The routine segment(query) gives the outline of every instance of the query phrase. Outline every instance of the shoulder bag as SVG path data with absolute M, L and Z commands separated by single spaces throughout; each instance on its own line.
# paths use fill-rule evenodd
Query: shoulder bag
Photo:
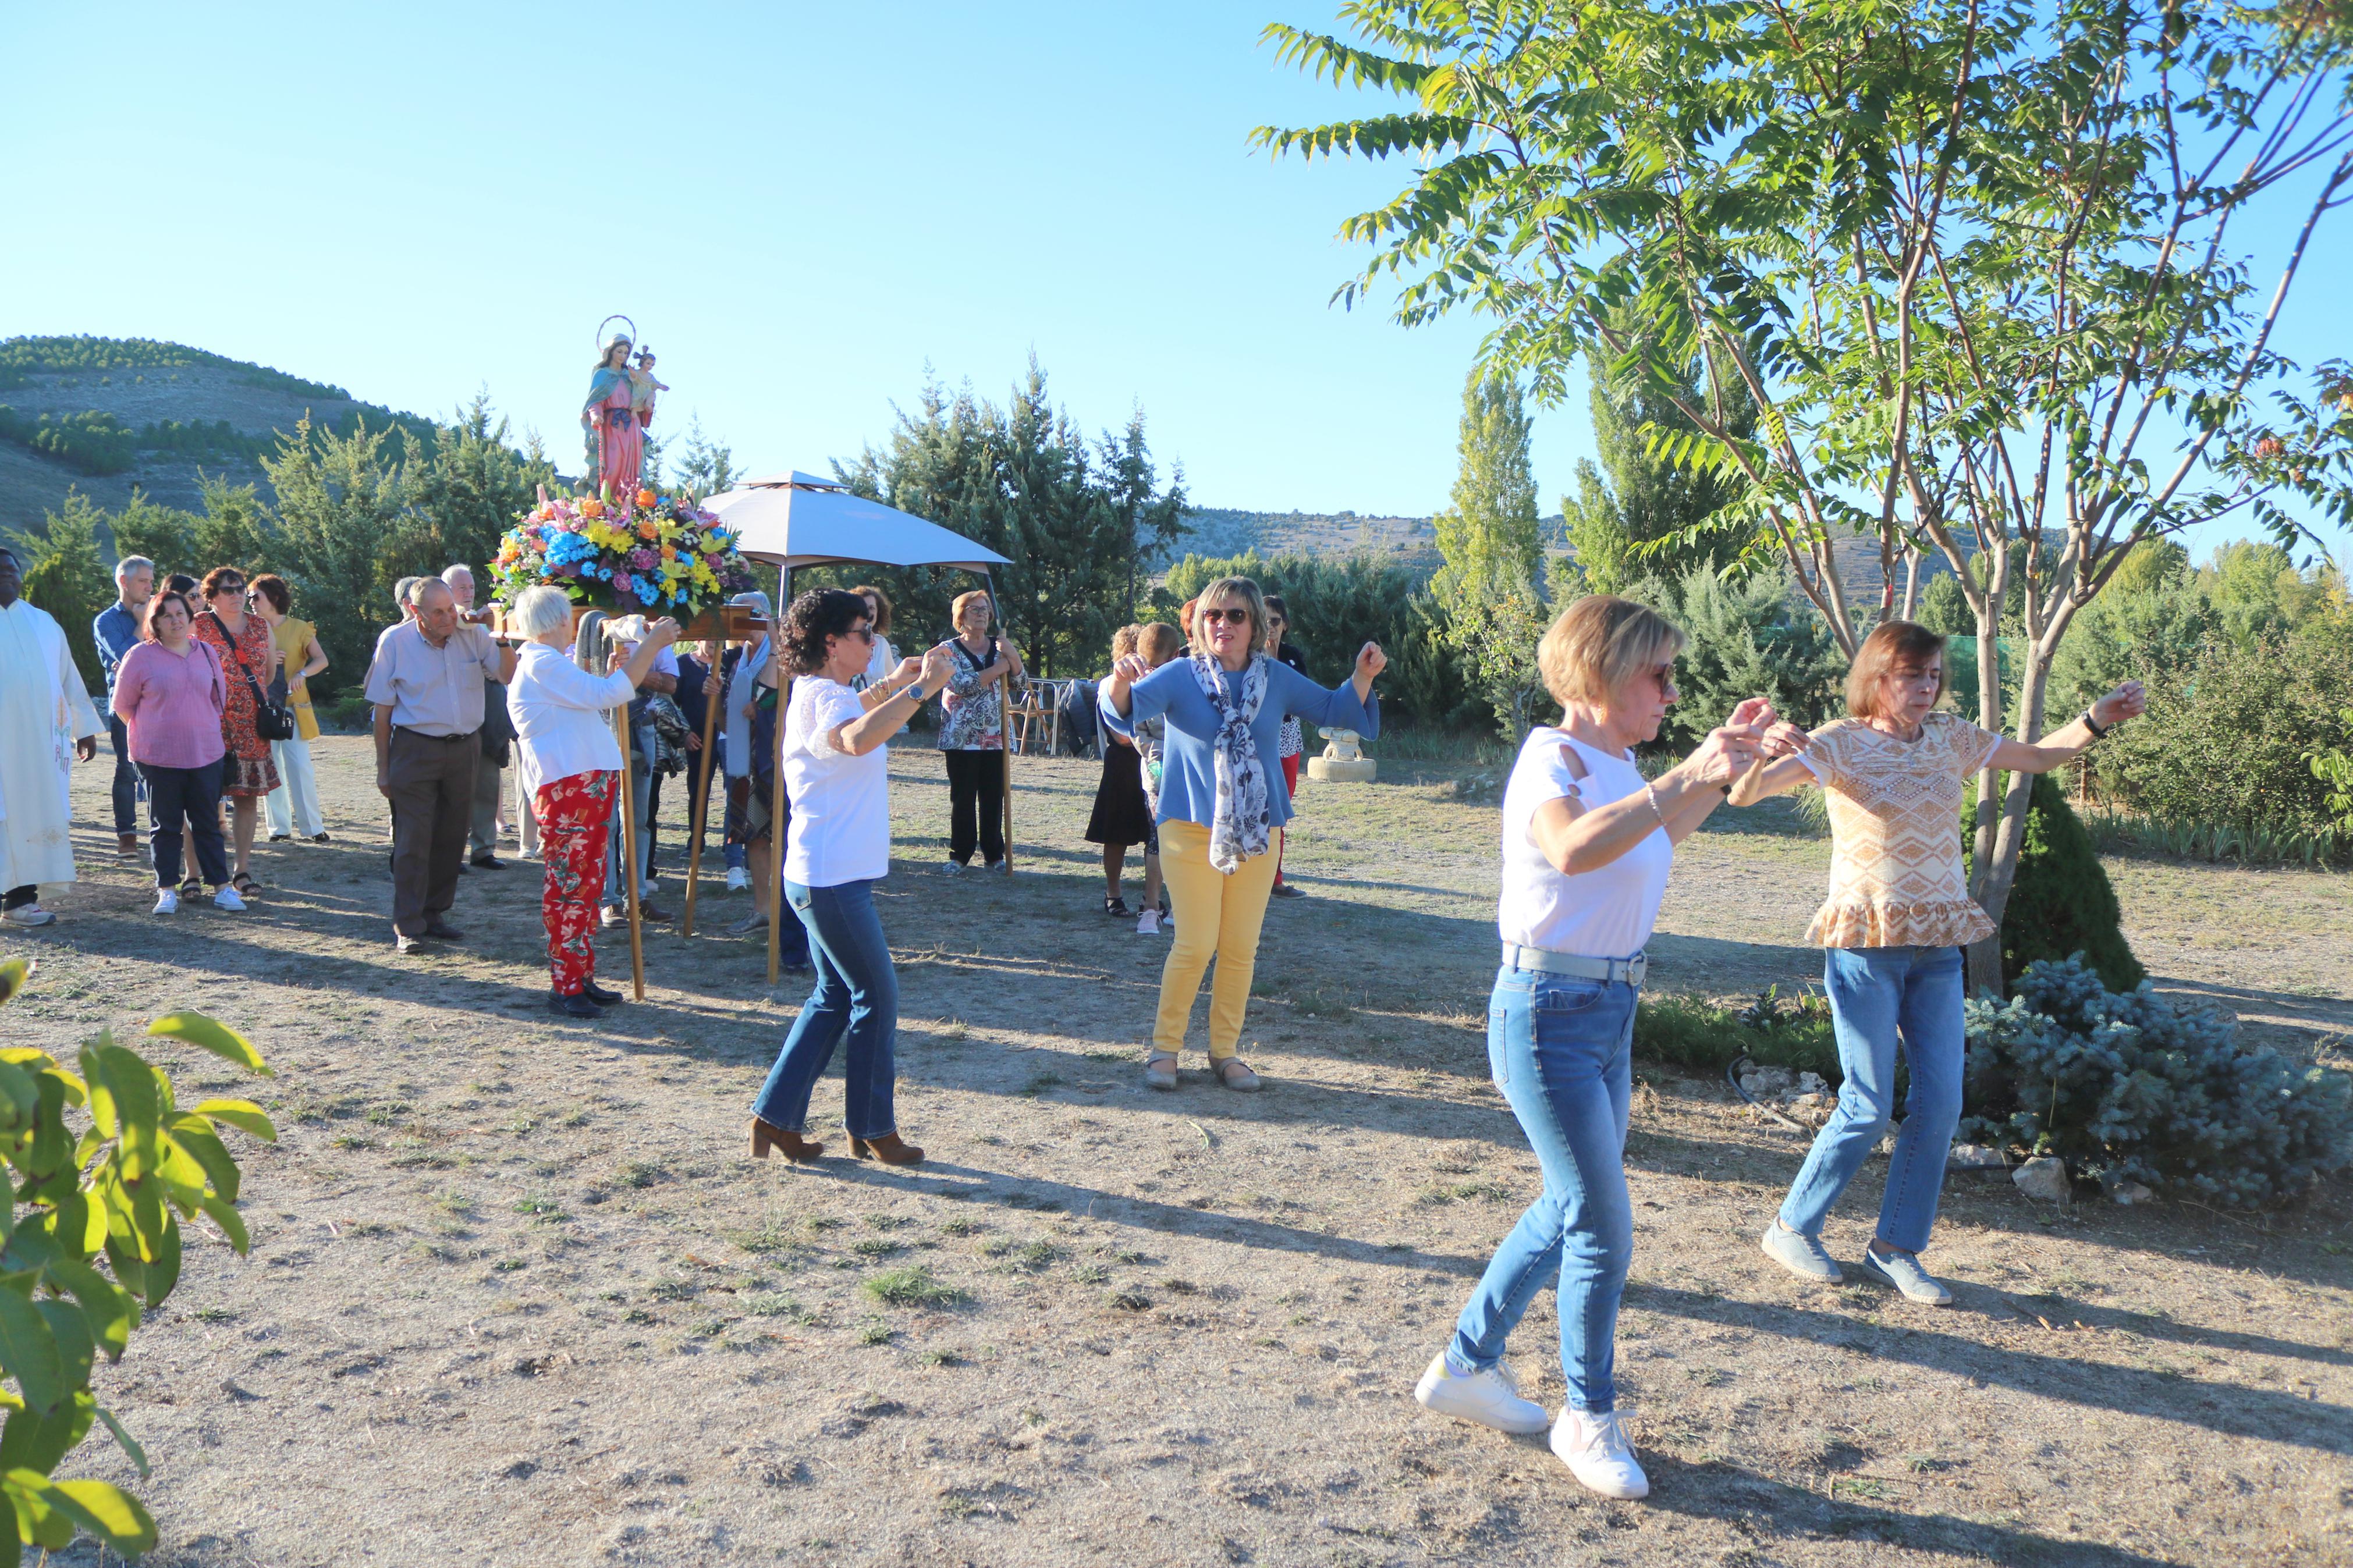
M 231 637 L 216 612 L 207 609 L 205 613 L 211 618 L 232 655 L 254 699 L 256 731 L 259 739 L 269 743 L 292 740 L 298 732 L 295 719 L 289 709 L 272 700 L 254 677 L 235 637 Z

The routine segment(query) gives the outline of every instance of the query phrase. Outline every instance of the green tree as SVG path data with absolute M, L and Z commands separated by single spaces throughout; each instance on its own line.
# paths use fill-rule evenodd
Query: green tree
M 2063 963 L 2078 952 L 2113 992 L 2130 992 L 2147 974 L 2122 931 L 2120 905 L 2090 836 L 2068 803 L 2054 775 L 2038 775 L 2032 787 L 2027 842 L 1999 937 L 2005 988 L 2036 961 Z M 1965 824 L 1974 816 L 1975 781 L 1970 782 L 1962 819 Z
M 733 489 L 742 476 L 734 467 L 732 450 L 725 443 L 714 443 L 706 437 L 697 415 L 690 418 L 675 483 L 676 487 L 702 500 Z
M 1787 572 L 1768 559 L 1761 567 L 1729 580 L 1704 562 L 1689 566 L 1678 581 L 1642 580 L 1638 594 L 1667 615 L 1688 637 L 1673 671 L 1682 700 L 1671 709 L 1660 739 L 1680 752 L 1696 744 L 1741 701 L 1751 696 L 1767 695 L 1783 716 L 1810 730 L 1839 715 L 1846 659 L 1820 621 L 1794 606 Z
M 135 486 L 129 504 L 109 520 L 116 561 L 129 555 L 142 555 L 155 563 L 158 586 L 172 574 L 180 573 L 201 576 L 201 572 L 190 571 L 199 557 L 195 543 L 198 521 L 196 514 L 153 501 Z
M 1655 444 L 1668 436 L 1691 433 L 1692 426 L 1676 404 L 1701 398 L 1696 374 L 1683 377 L 1680 399 L 1664 397 L 1639 382 L 1625 389 L 1612 388 L 1606 366 L 1595 367 L 1589 395 L 1591 421 L 1601 466 L 1582 458 L 1577 465 L 1578 496 L 1560 502 L 1579 586 L 1593 593 L 1623 594 L 1643 576 L 1679 582 L 1694 565 L 1720 571 L 1746 552 L 1755 530 L 1736 507 L 1737 486 L 1714 472 L 1678 466 L 1655 451 Z M 1754 433 L 1755 411 L 1744 390 L 1734 388 L 1727 426 L 1744 439 Z
M 1473 374 L 1466 381 L 1459 441 L 1459 468 L 1449 508 L 1432 520 L 1444 565 L 1431 581 L 1431 595 L 1445 610 L 1440 625 L 1473 689 L 1485 700 L 1507 740 L 1523 735 L 1546 696 L 1535 663 L 1535 649 L 1546 624 L 1541 580 L 1543 554 L 1531 456 L 1532 426 L 1520 387 L 1511 379 Z
M 1516 0 L 1470 7 L 1356 0 L 1346 39 L 1277 24 L 1266 32 L 1282 58 L 1348 89 L 1402 98 L 1359 120 L 1256 134 L 1276 153 L 1397 158 L 1412 167 L 1404 191 L 1342 228 L 1373 253 L 1342 299 L 1397 289 L 1398 320 L 1411 326 L 1464 306 L 1493 317 L 1483 363 L 1556 402 L 1577 359 L 1606 363 L 1678 407 L 1692 429 L 1657 434 L 1675 464 L 1724 478 L 1845 651 L 1894 607 L 1852 605 L 1836 547 L 1857 532 L 1873 542 L 1888 584 L 1914 551 L 1942 553 L 1959 579 L 1983 644 L 2017 626 L 2022 653 L 2014 703 L 1993 659 L 1979 660 L 1982 721 L 2031 742 L 2042 734 L 2052 662 L 2071 626 L 2138 542 L 2246 513 L 2287 543 L 2313 512 L 2341 523 L 2353 514 L 2353 368 L 2332 361 L 2304 374 L 2272 336 L 2320 220 L 2353 186 L 2348 29 L 2333 9 L 2189 6 L 2168 0 L 2054 9 L 1933 0 L 1896 8 L 1854 0 L 1799 8 L 1736 0 L 1700 12 L 1622 0 Z M 1999 923 L 2026 833 L 2030 778 L 1980 801 L 1972 893 Z M 2007 616 L 2014 541 L 2031 563 L 2020 616 Z M 1969 959 L 1975 985 L 1999 984 L 1999 952 L 1982 943 Z M 1736 432 L 1729 387 L 1754 399 L 1756 435 Z M 1689 396 L 1679 377 L 1697 362 L 1704 399 Z
M 394 551 L 390 545 L 407 537 L 407 512 L 417 479 L 408 466 L 386 453 L 394 430 L 361 425 L 346 437 L 303 419 L 263 466 L 276 491 L 275 511 L 285 557 L 282 569 L 300 596 L 301 614 L 316 625 L 336 678 L 352 679 L 367 668 L 375 637 L 392 621 L 391 586 L 401 576 L 438 570 L 445 562 L 411 549 Z
M 77 489 L 69 489 L 62 511 L 46 513 L 43 528 L 37 532 L 14 534 L 8 542 L 18 558 L 24 598 L 56 617 L 84 680 L 95 689 L 102 686 L 102 670 L 96 655 L 92 618 L 116 599 L 111 574 L 103 558 L 99 535 L 105 513 Z

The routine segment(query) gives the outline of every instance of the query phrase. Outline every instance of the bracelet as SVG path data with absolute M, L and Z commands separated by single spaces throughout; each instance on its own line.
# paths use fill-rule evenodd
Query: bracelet
M 2115 726 L 2103 726 L 2094 719 L 2092 710 L 2087 708 L 2081 716 L 2094 740 L 2104 739 Z
M 1667 821 L 1656 795 L 1654 783 L 1646 780 L 1644 786 L 1646 798 L 1662 829 L 1667 828 Z

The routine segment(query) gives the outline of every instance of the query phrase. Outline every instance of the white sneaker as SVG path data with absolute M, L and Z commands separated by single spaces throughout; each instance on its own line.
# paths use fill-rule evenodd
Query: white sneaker
M 231 912 L 242 912 L 248 908 L 245 901 L 232 886 L 224 885 L 214 892 L 213 900 L 217 909 Z
M 1924 1305 L 1943 1306 L 1953 1300 L 1950 1290 L 1924 1269 L 1914 1254 L 1898 1251 L 1883 1254 L 1867 1247 L 1863 1260 L 1864 1269 L 1894 1288 L 1908 1300 Z
M 28 927 L 37 927 L 54 923 L 57 918 L 54 913 L 44 909 L 37 903 L 16 907 L 0 913 L 0 920 L 11 924 Z
M 1549 1445 L 1585 1488 L 1606 1498 L 1635 1500 L 1648 1496 L 1648 1479 L 1637 1461 L 1622 1425 L 1622 1410 L 1592 1415 L 1566 1407 L 1551 1431 Z
M 1545 1430 L 1551 1421 L 1542 1406 L 1519 1396 L 1515 1380 L 1505 1364 L 1461 1376 L 1452 1373 L 1442 1352 L 1434 1359 L 1415 1387 L 1415 1397 L 1423 1406 L 1434 1412 L 1513 1434 L 1531 1434 Z
M 175 888 L 165 888 L 158 890 L 156 900 L 153 912 L 158 915 L 167 915 L 176 913 L 179 908 L 179 895 Z
M 1135 930 L 1138 935 L 1156 935 L 1160 933 L 1160 922 L 1157 910 L 1147 908 L 1140 914 Z
M 727 870 L 725 885 L 727 889 L 732 892 L 747 891 L 750 887 L 748 872 L 744 868 L 732 868 Z

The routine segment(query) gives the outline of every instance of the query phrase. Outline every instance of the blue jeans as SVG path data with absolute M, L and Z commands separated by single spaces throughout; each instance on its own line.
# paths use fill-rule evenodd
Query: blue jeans
M 805 1131 L 813 1086 L 847 1034 L 844 1122 L 852 1136 L 869 1140 L 896 1131 L 894 1103 L 897 991 L 895 976 L 873 899 L 873 880 L 860 880 L 815 889 L 787 880 L 782 884 L 785 898 L 806 930 L 818 978 L 753 1109 L 759 1119 L 785 1131 Z
M 1833 1115 L 1819 1134 L 1780 1211 L 1787 1227 L 1818 1238 L 1826 1215 L 1890 1125 L 1899 1037 L 1911 1079 L 1878 1221 L 1877 1238 L 1891 1247 L 1915 1253 L 1926 1247 L 1936 1218 L 1949 1145 L 1959 1117 L 1965 1049 L 1963 953 L 1959 948 L 1905 947 L 1826 950 L 1825 979 L 1844 1080 Z
M 115 831 L 119 836 L 136 834 L 138 827 L 138 803 L 145 782 L 130 755 L 126 723 L 121 718 L 110 712 L 107 721 L 115 765 L 110 791 Z
M 1614 1324 L 1632 1252 L 1632 1217 L 1622 1163 L 1630 1097 L 1630 1039 L 1638 993 L 1626 983 L 1586 980 L 1507 967 L 1499 972 L 1490 1005 L 1490 1068 L 1539 1159 L 1545 1187 L 1504 1241 L 1461 1314 L 1448 1353 L 1459 1365 L 1482 1371 L 1499 1363 L 1510 1333 L 1540 1288 L 1555 1280 L 1567 1404 L 1595 1415 L 1614 1409 Z

